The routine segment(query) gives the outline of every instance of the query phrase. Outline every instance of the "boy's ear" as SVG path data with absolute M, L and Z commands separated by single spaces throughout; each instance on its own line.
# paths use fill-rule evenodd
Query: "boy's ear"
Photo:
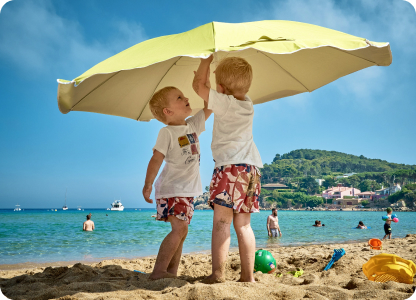
M 173 111 L 169 110 L 168 108 L 164 108 L 163 111 L 164 114 L 168 116 L 172 116 L 173 115 Z
M 224 94 L 225 92 L 225 88 L 220 84 L 218 84 L 219 90 L 220 93 Z

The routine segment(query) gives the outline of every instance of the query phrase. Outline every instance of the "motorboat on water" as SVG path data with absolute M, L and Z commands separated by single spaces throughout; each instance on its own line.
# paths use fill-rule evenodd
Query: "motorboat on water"
M 124 206 L 122 204 L 120 200 L 115 200 L 111 205 L 111 209 L 109 210 L 114 211 L 122 211 L 124 210 Z
M 14 211 L 21 211 L 20 205 L 16 205 L 16 208 L 14 208 Z
M 81 206 L 78 206 L 77 210 L 80 211 L 81 211 Z
M 65 203 L 63 207 L 61 208 L 64 210 L 68 210 L 68 206 L 66 204 L 66 199 L 67 191 L 66 189 L 65 198 Z

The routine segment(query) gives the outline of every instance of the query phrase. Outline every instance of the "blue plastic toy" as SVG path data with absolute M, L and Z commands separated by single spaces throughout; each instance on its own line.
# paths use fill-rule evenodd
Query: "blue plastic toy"
M 133 271 L 135 272 L 143 274 L 147 274 L 146 273 L 141 271 L 135 270 Z
M 324 270 L 325 271 L 329 270 L 332 267 L 333 263 L 337 261 L 346 253 L 344 249 L 342 248 L 340 249 L 334 249 L 334 253 L 331 260 L 327 265 Z

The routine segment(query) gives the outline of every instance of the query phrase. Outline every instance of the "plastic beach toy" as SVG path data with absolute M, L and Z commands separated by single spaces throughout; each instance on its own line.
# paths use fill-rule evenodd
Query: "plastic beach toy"
M 399 220 L 398 219 L 396 214 L 392 214 L 390 217 L 393 222 L 395 222 L 394 219 L 395 219 Z M 389 219 L 389 217 L 387 214 L 386 216 L 382 216 L 382 220 L 385 221 Z
M 370 239 L 368 242 L 368 243 L 370 247 L 370 249 L 377 250 L 381 250 L 382 248 L 382 241 L 378 239 Z
M 256 250 L 255 257 L 254 272 L 260 271 L 263 273 L 267 273 L 269 274 L 274 272 L 276 267 L 276 262 L 271 253 L 268 251 L 261 249 L 257 251 Z
M 399 220 L 396 216 L 396 218 L 393 218 L 392 221 L 396 223 L 400 221 Z
M 325 271 L 329 270 L 332 267 L 333 263 L 337 261 L 346 253 L 344 249 L 342 248 L 340 249 L 334 249 L 334 253 L 331 260 L 327 265 L 324 270 Z
M 403 283 L 412 284 L 416 271 L 416 266 L 414 262 L 410 260 L 406 260 L 396 255 L 392 254 L 387 254 L 383 253 L 372 257 L 368 262 L 363 265 L 363 271 L 369 280 L 377 282 L 382 282 L 393 281 Z
M 295 277 L 299 277 L 303 275 L 304 273 L 304 271 L 300 268 L 296 271 L 291 271 L 287 273 L 290 274 L 291 274 Z

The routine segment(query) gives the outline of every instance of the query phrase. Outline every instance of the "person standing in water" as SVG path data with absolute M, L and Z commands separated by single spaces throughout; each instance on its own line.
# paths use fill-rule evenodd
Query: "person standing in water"
M 93 231 L 95 228 L 94 222 L 91 219 L 91 215 L 92 217 L 91 213 L 85 217 L 88 219 L 83 223 L 83 231 Z
M 278 209 L 274 208 L 272 210 L 272 214 L 268 216 L 267 221 L 267 227 L 268 235 L 271 237 L 278 237 L 278 232 L 281 238 L 282 234 L 278 223 L 277 210 Z

